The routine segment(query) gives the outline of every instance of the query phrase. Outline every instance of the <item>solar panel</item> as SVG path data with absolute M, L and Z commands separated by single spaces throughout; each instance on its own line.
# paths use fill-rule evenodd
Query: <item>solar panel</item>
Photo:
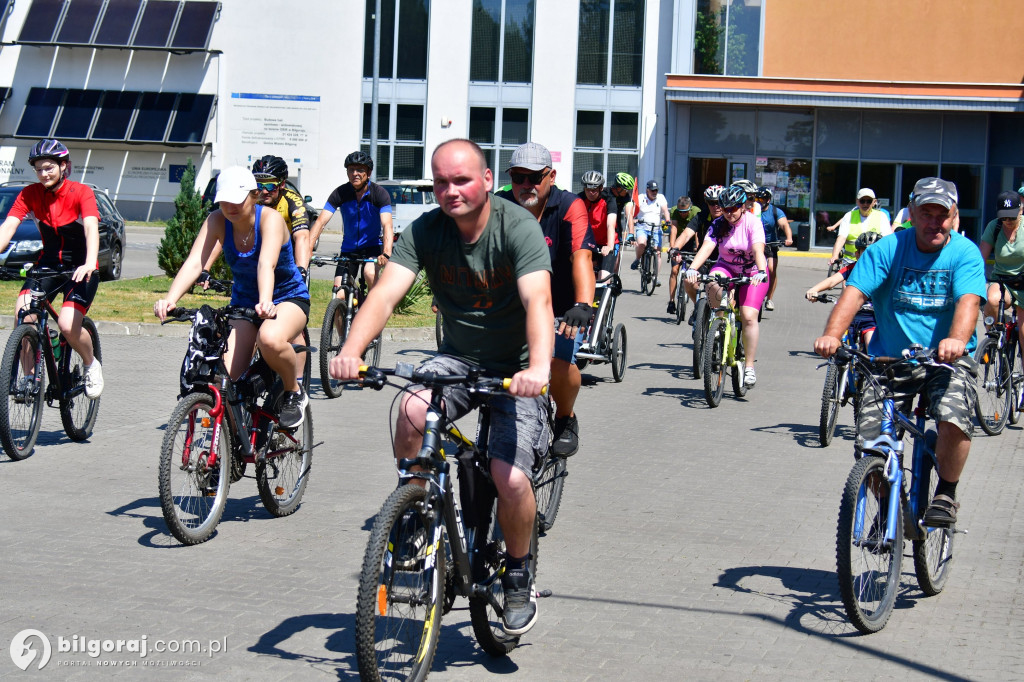
M 177 97 L 176 93 L 143 92 L 138 104 L 138 112 L 129 139 L 133 141 L 144 141 L 163 142 L 165 137 L 168 124 Z
M 62 110 L 53 134 L 55 138 L 88 139 L 93 120 L 103 92 L 99 90 L 70 89 L 66 91 Z
M 60 18 L 64 4 L 63 0 L 33 0 L 28 12 L 19 37 L 19 42 L 42 43 L 48 43 L 52 42 L 57 23 Z
M 36 88 L 30 90 L 16 135 L 41 138 L 49 136 L 55 116 L 61 103 L 64 93 L 64 89 Z
M 132 47 L 165 47 L 169 41 L 170 32 L 181 3 L 167 0 L 148 0 L 132 42 Z
M 128 45 L 141 7 L 142 0 L 107 0 L 107 7 L 100 24 L 99 29 L 94 39 L 94 44 L 104 46 L 119 46 L 123 47 Z
M 126 136 L 140 93 L 136 91 L 106 91 L 103 96 L 99 114 L 91 139 L 102 140 L 124 140 Z
M 201 49 L 205 50 L 208 46 L 214 21 L 220 6 L 220 2 L 185 2 L 182 9 L 170 47 L 176 49 Z
M 57 37 L 56 42 L 64 44 L 89 44 L 103 4 L 102 0 L 74 0 L 69 5 Z
M 203 139 L 211 114 L 214 100 L 214 95 L 202 94 L 182 93 L 179 97 L 174 121 L 167 142 L 190 143 L 201 143 Z

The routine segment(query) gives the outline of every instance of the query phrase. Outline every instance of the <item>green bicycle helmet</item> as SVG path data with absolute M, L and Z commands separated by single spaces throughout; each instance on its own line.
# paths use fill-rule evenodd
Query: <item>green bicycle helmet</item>
M 635 180 L 633 176 L 628 173 L 622 172 L 615 175 L 615 185 L 628 191 L 632 191 L 635 186 Z

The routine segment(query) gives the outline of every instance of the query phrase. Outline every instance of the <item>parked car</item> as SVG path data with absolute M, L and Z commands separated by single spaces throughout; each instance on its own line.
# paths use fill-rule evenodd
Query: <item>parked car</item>
M 116 280 L 121 278 L 126 238 L 125 233 L 125 221 L 105 190 L 90 184 L 95 194 L 100 217 L 99 222 L 99 251 L 98 256 L 100 277 L 104 280 Z M 0 264 L 16 267 L 36 261 L 42 249 L 43 245 L 38 227 L 33 219 L 27 217 L 18 227 L 6 251 L 0 254 Z M 6 218 L 19 193 L 29 183 L 21 182 L 5 182 L 0 185 L 0 222 Z
M 393 229 L 395 234 L 399 234 L 414 220 L 424 213 L 437 207 L 437 202 L 433 192 L 432 180 L 424 179 L 420 180 L 392 181 L 383 181 L 378 184 L 387 190 L 391 197 L 393 218 Z

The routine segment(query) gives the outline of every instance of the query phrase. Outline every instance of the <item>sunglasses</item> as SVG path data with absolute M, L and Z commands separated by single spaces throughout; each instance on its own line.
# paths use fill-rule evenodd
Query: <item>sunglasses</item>
M 534 185 L 540 184 L 545 177 L 549 174 L 550 170 L 543 170 L 527 174 L 518 173 L 514 172 L 510 172 L 510 177 L 513 184 L 523 184 L 527 182 Z
M 277 189 L 280 185 L 280 183 L 274 182 L 267 183 L 261 182 L 257 182 L 257 188 L 259 191 L 272 192 Z
M 719 202 L 715 201 L 708 201 L 707 204 L 710 207 L 717 207 L 719 206 Z
M 862 198 L 857 201 L 858 204 L 869 204 L 873 203 L 874 200 L 869 198 Z

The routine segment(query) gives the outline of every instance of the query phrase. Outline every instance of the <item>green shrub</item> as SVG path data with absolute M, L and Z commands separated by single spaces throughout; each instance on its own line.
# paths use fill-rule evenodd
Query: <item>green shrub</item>
M 180 190 L 174 201 L 175 213 L 167 222 L 164 236 L 158 248 L 158 264 L 167 276 L 173 278 L 187 258 L 202 225 L 211 207 L 195 189 L 195 180 L 196 170 L 190 157 L 180 183 Z M 218 279 L 231 280 L 230 269 L 221 255 L 210 269 L 212 276 Z
M 427 279 L 421 271 L 417 277 L 414 283 L 401 301 L 396 306 L 393 314 L 400 315 L 410 314 L 415 306 L 423 300 L 432 295 Z

